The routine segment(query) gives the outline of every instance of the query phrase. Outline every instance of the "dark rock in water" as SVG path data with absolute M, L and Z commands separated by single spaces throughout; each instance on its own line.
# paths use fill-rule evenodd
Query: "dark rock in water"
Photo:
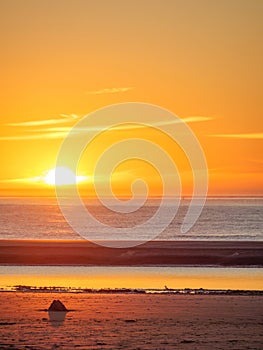
M 59 300 L 53 300 L 53 301 L 50 306 L 48 310 L 49 311 L 68 311 L 63 303 Z

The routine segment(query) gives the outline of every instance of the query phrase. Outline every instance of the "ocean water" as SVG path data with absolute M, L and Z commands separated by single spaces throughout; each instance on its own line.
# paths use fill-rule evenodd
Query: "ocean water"
M 263 241 L 263 198 L 209 198 L 200 217 L 189 232 L 182 234 L 180 230 L 183 220 L 190 202 L 188 199 L 183 199 L 179 209 L 174 219 L 168 227 L 155 239 L 162 240 L 212 240 Z M 69 239 L 84 239 L 73 230 L 63 216 L 54 198 L 2 198 L 0 201 L 0 239 L 46 239 L 50 240 Z M 139 237 L 143 239 L 145 232 L 142 230 L 137 232 L 136 225 L 140 224 L 151 217 L 156 212 L 158 201 L 152 200 L 141 209 L 133 213 L 127 214 L 114 213 L 100 206 L 87 203 L 89 211 L 99 220 L 108 225 L 116 227 L 133 227 L 136 240 Z M 167 213 L 174 208 L 171 200 L 171 206 L 167 208 Z M 97 232 L 97 238 L 100 239 L 101 232 Z M 166 220 L 165 214 L 160 220 Z
M 256 289 L 263 290 L 263 269 L 256 267 L 229 268 L 225 267 L 192 267 L 158 266 L 148 267 L 74 266 L 2 266 L 0 268 L 0 288 L 9 289 L 16 285 L 39 286 L 53 286 L 93 288 L 162 288 L 166 285 L 171 288 L 183 288 L 238 289 Z M 200 217 L 191 230 L 184 234 L 179 231 L 190 202 L 188 199 L 184 199 L 173 221 L 157 239 L 164 240 L 184 240 L 263 241 L 263 198 L 209 198 Z M 83 238 L 73 231 L 63 216 L 54 198 L 1 198 L 0 203 L 0 239 L 17 240 L 15 239 L 79 240 Z M 129 214 L 114 213 L 93 203 L 88 206 L 89 211 L 99 220 L 113 227 L 122 227 L 133 226 L 136 238 L 144 236 L 143 230 L 137 230 L 136 226 L 148 219 L 156 212 L 158 201 L 151 201 L 141 209 Z M 174 209 L 171 201 L 171 206 L 167 208 L 167 212 Z M 99 239 L 101 233 L 97 231 L 97 236 Z M 160 220 L 166 220 L 165 214 Z M 90 230 L 94 230 L 91 225 Z

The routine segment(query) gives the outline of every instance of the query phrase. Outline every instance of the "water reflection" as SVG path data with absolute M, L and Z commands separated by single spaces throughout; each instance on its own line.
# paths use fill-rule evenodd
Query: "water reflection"
M 65 311 L 48 311 L 49 318 L 50 322 L 53 327 L 58 327 L 62 325 L 65 320 L 67 312 Z

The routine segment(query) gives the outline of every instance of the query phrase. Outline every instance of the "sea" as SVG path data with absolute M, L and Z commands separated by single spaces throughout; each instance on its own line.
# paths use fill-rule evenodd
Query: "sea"
M 190 204 L 190 199 L 183 199 L 177 213 L 172 221 L 164 231 L 154 239 L 159 240 L 196 240 L 253 241 L 263 241 L 263 198 L 208 198 L 200 216 L 192 228 L 186 233 L 181 233 L 181 226 L 187 210 Z M 73 230 L 67 222 L 62 214 L 55 198 L 0 198 L 0 239 L 17 240 L 29 239 L 52 240 L 73 240 L 84 239 L 80 235 Z M 102 206 L 92 203 L 88 208 L 94 216 L 107 225 L 122 227 L 126 225 L 130 225 L 134 227 L 134 237 L 144 239 L 145 233 L 140 230 L 140 237 L 137 236 L 136 227 L 137 223 L 140 224 L 156 212 L 157 205 L 155 200 L 147 202 L 143 209 L 129 214 L 120 214 L 105 210 Z M 160 217 L 160 221 L 167 221 L 165 211 L 163 217 Z M 169 209 L 173 209 L 173 202 L 171 199 L 171 208 L 168 207 L 166 212 L 169 216 Z M 97 232 L 97 238 L 100 239 L 100 232 Z
M 57 286 L 69 288 L 162 288 L 167 285 L 172 288 L 198 288 L 263 290 L 263 269 L 258 267 L 208 267 L 200 266 L 192 267 L 164 266 L 138 267 L 86 266 L 11 266 L 0 266 L 0 289 L 5 290 L 10 290 L 16 285 L 22 285 L 42 287 L 51 286 Z M 174 219 L 156 240 L 219 241 L 263 241 L 263 198 L 231 198 L 208 198 L 201 214 L 194 226 L 187 233 L 182 233 L 180 228 L 190 203 L 190 199 L 184 198 Z M 83 240 L 83 238 L 70 227 L 61 212 L 55 198 L 1 198 L 0 203 L 0 240 Z M 113 226 L 118 224 L 119 226 L 132 225 L 136 235 L 136 224 L 142 222 L 151 216 L 156 210 L 158 201 L 152 200 L 145 205 L 143 210 L 123 215 L 113 213 L 91 202 L 90 211 L 100 220 Z M 160 220 L 166 220 L 165 214 Z

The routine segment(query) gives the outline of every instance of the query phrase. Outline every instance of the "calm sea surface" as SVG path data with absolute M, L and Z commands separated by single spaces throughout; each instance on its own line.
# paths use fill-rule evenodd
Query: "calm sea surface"
M 81 287 L 88 288 L 114 288 L 118 287 L 145 288 L 163 288 L 165 284 L 172 288 L 185 288 L 236 289 L 263 289 L 263 269 L 259 268 L 174 267 L 124 267 L 52 266 L 0 266 L 0 287 L 6 289 L 15 285 Z M 158 238 L 162 240 L 214 240 L 263 241 L 263 198 L 231 198 L 227 199 L 208 199 L 199 219 L 191 230 L 184 234 L 180 233 L 180 228 L 189 204 L 189 200 L 183 200 L 180 208 L 173 221 Z M 49 239 L 84 239 L 71 229 L 61 213 L 54 199 L 26 199 L 6 198 L 0 200 L 0 239 Z M 146 220 L 156 211 L 156 204 L 154 200 L 137 212 L 126 215 L 121 214 L 116 215 L 96 205 L 92 205 L 88 208 L 98 219 L 109 225 L 119 227 L 133 226 Z M 165 216 L 159 220 L 166 220 Z M 143 237 L 144 231 L 139 233 Z M 172 205 L 166 211 L 172 209 Z
M 184 234 L 179 231 L 190 202 L 187 200 L 183 200 L 177 214 L 172 222 L 166 229 L 157 239 L 166 240 L 243 240 L 263 241 L 263 198 L 228 198 L 226 199 L 208 199 L 201 215 L 196 223 L 190 231 Z M 0 201 L 0 239 L 82 239 L 68 224 L 61 213 L 55 199 L 48 198 L 36 199 L 2 198 Z M 115 214 L 100 207 L 95 205 L 90 205 L 89 209 L 96 218 L 105 223 L 112 226 L 121 227 L 134 226 L 135 238 L 141 237 L 143 240 L 144 234 L 143 230 L 136 232 L 136 224 L 140 224 L 151 217 L 157 209 L 156 202 L 151 202 L 142 209 L 130 214 Z M 174 208 L 171 202 L 171 207 L 167 207 L 167 213 Z M 100 232 L 97 232 L 97 238 L 100 239 Z M 159 220 L 166 220 L 165 216 Z

